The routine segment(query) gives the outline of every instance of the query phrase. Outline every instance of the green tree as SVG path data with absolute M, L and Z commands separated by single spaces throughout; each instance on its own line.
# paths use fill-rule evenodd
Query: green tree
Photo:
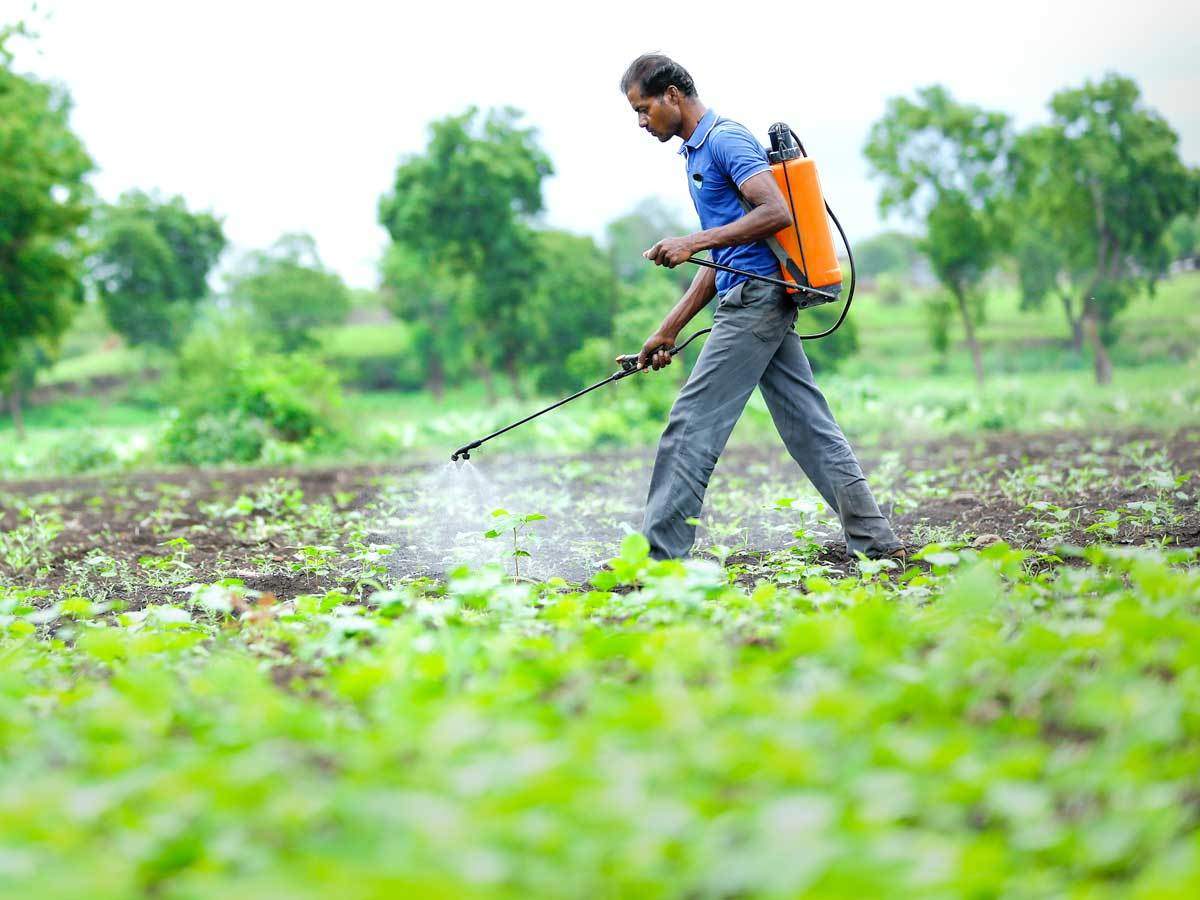
M 351 293 L 340 277 L 323 266 L 312 238 L 306 234 L 288 234 L 281 237 L 268 251 L 251 254 L 238 274 L 230 280 L 229 293 L 234 302 L 245 306 L 259 322 L 272 344 L 287 352 L 313 344 L 313 330 L 343 323 L 351 308 Z
M 100 209 L 96 225 L 96 245 L 90 272 L 110 325 L 132 345 L 151 345 L 168 348 L 177 347 L 190 326 L 198 302 L 208 295 L 208 276 L 227 244 L 220 221 L 208 212 L 190 212 L 180 196 L 164 199 L 139 191 L 123 193 L 117 203 Z
M 519 370 L 525 339 L 519 311 L 537 275 L 537 243 L 529 220 L 542 209 L 542 181 L 553 172 L 551 162 L 536 141 L 536 130 L 519 125 L 520 113 L 512 108 L 491 111 L 481 118 L 473 107 L 462 114 L 437 121 L 430 126 L 430 139 L 425 152 L 405 159 L 397 169 L 392 191 L 380 198 L 379 218 L 395 243 L 404 245 L 406 255 L 420 266 L 444 273 L 457 290 L 467 290 L 465 309 L 456 319 L 474 324 L 460 335 L 473 357 L 485 365 L 503 367 L 520 396 Z
M 919 89 L 916 102 L 902 97 L 890 99 L 884 116 L 873 125 L 864 152 L 874 174 L 884 182 L 879 204 L 883 214 L 897 210 L 924 223 L 926 234 L 920 245 L 939 280 L 954 299 L 972 357 L 977 379 L 982 383 L 984 375 L 981 353 L 974 326 L 983 313 L 983 298 L 978 285 L 1006 244 L 1007 234 L 999 207 L 1008 189 L 1007 165 L 1012 138 L 1007 115 L 955 101 L 943 87 L 937 85 Z
M 1073 314 L 1079 321 L 1093 354 L 1097 382 L 1109 383 L 1113 371 L 1106 347 L 1116 336 L 1115 320 L 1121 309 L 1141 290 L 1151 290 L 1169 262 L 1163 241 L 1176 216 L 1194 213 L 1200 204 L 1200 174 L 1180 160 L 1177 135 L 1161 115 L 1143 105 L 1135 81 L 1112 73 L 1099 82 L 1057 92 L 1050 100 L 1051 122 L 1023 134 L 1016 148 L 1017 187 L 1025 213 L 1061 250 L 1060 276 L 1073 286 Z
M 640 282 L 660 267 L 654 266 L 643 257 L 643 252 L 665 237 L 685 234 L 693 230 L 681 222 L 679 218 L 661 199 L 652 197 L 642 200 L 628 213 L 612 221 L 605 229 L 605 240 L 612 265 L 618 277 L 623 283 L 632 284 Z M 695 275 L 696 269 L 689 265 L 666 270 L 681 292 L 688 287 Z
M 381 267 L 382 281 L 381 292 L 389 310 L 412 328 L 412 345 L 426 374 L 426 386 L 438 401 L 442 398 L 446 384 L 455 381 L 468 368 L 473 346 L 487 339 L 484 324 L 471 317 L 470 303 L 477 292 L 474 277 L 458 270 L 443 259 L 425 257 L 422 252 L 406 244 L 394 243 L 386 250 Z
M 858 278 L 876 278 L 886 274 L 907 275 L 920 254 L 918 237 L 897 231 L 885 231 L 870 238 L 857 242 L 853 248 Z
M 53 338 L 27 338 L 14 342 L 12 347 L 8 348 L 9 370 L 6 377 L 6 388 L 9 410 L 18 440 L 25 440 L 25 433 L 23 415 L 23 406 L 30 390 L 34 387 L 38 371 L 49 366 L 53 359 L 55 350 Z
M 1190 261 L 1194 263 L 1200 252 L 1200 216 L 1183 214 L 1176 217 L 1169 228 L 1164 239 L 1165 248 L 1170 262 L 1183 262 Z
M 29 379 L 30 367 L 64 331 L 78 302 L 82 301 L 83 245 L 81 230 L 88 218 L 90 194 L 84 178 L 94 165 L 69 125 L 70 98 L 63 89 L 14 72 L 10 40 L 27 34 L 21 26 L 0 26 L 0 380 L 20 436 L 21 400 Z
M 608 258 L 590 238 L 557 231 L 544 231 L 537 234 L 538 258 L 538 275 L 525 303 L 520 307 L 520 322 L 526 336 L 524 362 L 536 371 L 538 386 L 544 390 L 564 391 L 579 386 L 572 374 L 564 365 L 566 358 L 592 337 L 611 337 L 618 300 L 618 282 Z
M 1074 302 L 1069 254 L 1050 231 L 1034 219 L 1024 216 L 1018 193 L 1014 203 L 1017 214 L 1014 218 L 1013 235 L 1011 250 L 1021 295 L 1020 303 L 1023 310 L 1041 309 L 1048 297 L 1056 297 L 1061 305 L 1070 331 L 1072 349 L 1077 353 L 1083 348 L 1083 324 Z
M 621 354 L 638 352 L 647 334 L 652 332 L 661 321 L 664 309 L 670 308 L 679 298 L 679 287 L 670 269 L 654 266 L 646 276 L 633 282 L 616 281 L 615 310 L 609 334 L 591 336 L 565 358 L 565 369 L 572 387 L 579 387 L 596 380 L 615 369 L 615 357 Z M 663 387 L 667 380 L 661 373 L 654 377 L 631 378 L 623 390 L 665 398 L 664 414 L 675 395 L 665 393 Z M 711 304 L 699 312 L 689 325 L 688 335 L 711 324 Z M 685 360 L 693 362 L 704 344 L 702 338 L 684 352 Z M 681 384 L 687 377 L 689 365 L 681 365 L 677 362 L 670 367 L 677 371 L 677 379 Z
M 858 351 L 860 347 L 857 326 L 852 313 L 833 334 L 820 339 L 805 341 L 803 345 L 805 353 L 815 372 L 826 373 L 836 371 L 839 366 Z M 822 325 L 818 330 L 823 330 L 829 325 Z

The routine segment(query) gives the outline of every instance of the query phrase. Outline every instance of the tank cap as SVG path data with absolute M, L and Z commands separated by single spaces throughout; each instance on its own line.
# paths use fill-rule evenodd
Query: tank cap
M 795 139 L 788 125 L 780 121 L 770 126 L 768 131 L 771 147 L 768 157 L 769 163 L 773 165 L 783 161 L 798 158 L 803 154 Z

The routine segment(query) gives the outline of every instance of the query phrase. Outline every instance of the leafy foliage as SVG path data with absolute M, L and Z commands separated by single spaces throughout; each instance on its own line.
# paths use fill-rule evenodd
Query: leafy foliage
M 251 311 L 268 340 L 287 353 L 317 343 L 313 333 L 316 329 L 342 323 L 351 309 L 350 292 L 339 276 L 322 266 L 313 239 L 305 234 L 289 234 L 280 238 L 269 251 L 252 253 L 240 272 L 231 279 L 229 291 L 231 298 Z
M 519 320 L 525 337 L 522 357 L 537 370 L 537 384 L 540 389 L 553 392 L 570 390 L 580 386 L 565 363 L 570 354 L 580 348 L 587 337 L 611 334 L 617 313 L 618 285 L 609 261 L 591 239 L 557 231 L 542 231 L 537 233 L 538 273 L 520 309 Z M 605 371 L 601 367 L 584 376 L 596 381 Z
M 519 311 L 537 274 L 537 245 L 528 220 L 542 209 L 542 182 L 553 170 L 549 159 L 537 144 L 535 130 L 519 125 L 520 113 L 512 108 L 491 111 L 481 118 L 474 108 L 431 124 L 427 150 L 402 162 L 396 172 L 393 189 L 380 200 L 379 218 L 399 250 L 389 255 L 385 268 L 386 283 L 400 297 L 412 297 L 431 292 L 454 299 L 462 308 L 447 327 L 436 321 L 429 307 L 403 299 L 398 301 L 440 338 L 449 331 L 445 340 L 431 340 L 429 350 L 440 358 L 431 371 L 441 373 L 446 340 L 459 341 L 471 358 L 508 371 L 519 392 L 518 368 L 524 343 Z
M 131 344 L 176 348 L 190 328 L 196 304 L 208 294 L 207 277 L 227 244 L 220 221 L 208 212 L 189 212 L 182 197 L 162 198 L 139 191 L 125 192 L 116 204 L 102 208 L 98 216 L 96 246 L 90 272 L 111 326 Z
M 1168 261 L 1175 261 L 1194 260 L 1200 253 L 1200 213 L 1190 215 L 1182 214 L 1176 217 L 1169 227 L 1164 237 L 1164 243 Z
M 815 372 L 824 374 L 836 371 L 839 365 L 859 350 L 858 325 L 854 318 L 852 309 L 851 313 L 834 334 L 822 338 L 803 342 L 803 349 Z
M 854 255 L 859 277 L 872 278 L 887 274 L 904 275 L 909 272 L 920 253 L 919 246 L 919 239 L 905 233 L 896 231 L 885 231 L 870 238 L 857 242 L 853 247 Z
M 686 289 L 693 279 L 696 270 L 691 266 L 680 266 L 673 269 L 664 269 L 648 264 L 642 253 L 663 238 L 685 234 L 691 231 L 663 201 L 657 198 L 645 198 L 628 213 L 612 221 L 606 226 L 605 235 L 610 261 L 618 279 L 627 284 L 634 284 L 663 272 L 679 291 Z
M 1008 116 L 954 100 L 942 86 L 932 86 L 919 90 L 916 103 L 900 96 L 889 101 L 885 115 L 873 125 L 864 152 L 875 174 L 883 180 L 879 207 L 884 213 L 897 209 L 925 223 L 927 233 L 920 245 L 939 280 L 956 300 L 979 381 L 984 375 L 980 350 L 974 332 L 974 322 L 982 305 L 977 285 L 1008 241 L 999 205 L 1008 188 L 1007 165 L 1012 138 Z
M 0 25 L 0 250 L 0 378 L 15 364 L 18 351 L 29 340 L 53 341 L 66 328 L 76 303 L 83 298 L 80 282 L 83 261 L 82 228 L 89 215 L 90 190 L 83 179 L 94 165 L 69 124 L 70 100 L 64 89 L 15 72 L 8 42 L 25 32 L 19 27 Z
M 280 354 L 259 352 L 232 333 L 196 334 L 183 348 L 173 395 L 183 398 L 162 438 L 162 455 L 165 460 L 196 465 L 228 461 L 253 462 L 261 459 L 272 443 L 287 445 L 314 445 L 332 438 L 337 431 L 334 417 L 341 398 L 335 376 L 311 356 L 302 353 Z
M 1099 82 L 1057 92 L 1049 102 L 1053 120 L 1022 135 L 1016 149 L 1019 201 L 1024 212 L 1058 249 L 1056 277 L 1069 280 L 1091 342 L 1099 382 L 1111 379 L 1111 368 L 1105 347 L 1115 338 L 1114 320 L 1131 296 L 1152 284 L 1169 260 L 1163 241 L 1173 221 L 1180 215 L 1193 215 L 1200 206 L 1200 173 L 1180 160 L 1177 135 L 1160 115 L 1141 104 L 1139 88 L 1132 80 L 1112 73 Z
M 440 398 L 447 382 L 456 382 L 469 367 L 473 346 L 484 338 L 480 323 L 472 319 L 469 305 L 475 289 L 474 278 L 457 273 L 444 261 L 426 258 L 408 245 L 393 243 L 386 251 L 382 264 L 383 291 L 390 310 L 411 328 L 413 352 L 426 376 L 426 385 L 435 396 Z
M 1070 567 L 1053 567 L 1000 543 L 983 552 L 930 546 L 906 578 L 806 576 L 801 586 L 733 587 L 713 563 L 652 562 L 639 535 L 629 537 L 599 591 L 506 582 L 497 569 L 459 570 L 446 585 L 403 583 L 359 601 L 336 591 L 279 602 L 234 580 L 191 588 L 179 601 L 130 610 L 82 596 L 47 607 L 19 588 L 0 591 L 0 835 L 8 851 L 8 882 L 32 897 L 94 895 L 99 872 L 111 894 L 376 895 L 412 890 L 424 896 L 787 896 L 1103 894 L 1180 895 L 1196 879 L 1194 781 L 1200 743 L 1195 717 L 1198 573 L 1191 554 L 1092 548 Z M 186 547 L 174 546 L 150 566 L 155 579 L 186 563 Z
M 539 513 L 533 513 L 522 515 L 511 513 L 503 509 L 496 509 L 491 513 L 494 520 L 491 528 L 487 529 L 484 534 L 485 539 L 511 538 L 512 550 L 505 555 L 512 557 L 514 568 L 514 577 L 520 578 L 520 560 L 532 556 L 528 550 L 520 545 L 522 534 L 530 524 L 545 520 L 546 516 Z
M 366 391 L 397 389 L 413 392 L 421 390 L 426 380 L 422 357 L 425 349 L 420 335 L 405 321 L 393 321 L 385 324 L 365 323 L 332 328 L 321 333 L 321 354 L 324 360 L 338 371 L 340 380 L 344 385 Z

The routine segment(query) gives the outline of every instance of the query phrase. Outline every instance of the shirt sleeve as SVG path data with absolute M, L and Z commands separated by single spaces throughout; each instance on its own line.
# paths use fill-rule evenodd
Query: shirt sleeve
M 708 139 L 712 144 L 711 152 L 714 160 L 738 189 L 750 177 L 769 169 L 765 152 L 755 139 L 742 127 L 726 127 L 715 131 L 709 135 Z

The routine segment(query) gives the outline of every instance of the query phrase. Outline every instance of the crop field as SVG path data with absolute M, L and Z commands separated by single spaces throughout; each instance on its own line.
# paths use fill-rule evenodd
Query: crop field
M 45 897 L 389 897 L 1097 896 L 1192 897 L 1200 880 L 1200 424 L 1170 429 L 950 436 L 897 446 L 874 441 L 861 454 L 879 498 L 914 555 L 907 567 L 847 559 L 828 511 L 783 453 L 765 442 L 732 446 L 713 477 L 695 560 L 653 563 L 636 533 L 651 456 L 647 449 L 538 457 L 494 453 L 469 466 L 200 469 L 4 483 L 0 498 L 0 894 Z
M 962 352 L 943 360 L 922 346 L 920 306 L 855 305 L 864 351 L 819 379 L 910 556 L 906 566 L 848 558 L 836 520 L 782 448 L 761 398 L 753 396 L 709 485 L 693 560 L 654 564 L 638 534 L 655 442 L 680 380 L 678 370 L 593 394 L 484 446 L 465 467 L 446 463 L 451 449 L 527 414 L 553 397 L 487 397 L 481 384 L 458 385 L 439 400 L 424 392 L 345 392 L 338 429 L 305 445 L 267 440 L 256 463 L 181 465 L 166 454 L 176 417 L 159 388 L 137 384 L 109 395 L 62 393 L 29 410 L 24 443 L 0 420 L 0 896 L 51 898 L 396 898 L 1105 897 L 1186 898 L 1200 894 L 1200 360 L 1195 355 L 1200 278 L 1188 274 L 1137 302 L 1113 384 L 1098 389 L 1086 361 L 1067 351 L 1053 310 L 1021 311 L 1014 293 L 998 293 L 983 334 L 991 378 L 979 387 Z M 130 367 L 120 353 L 72 365 Z M 1059 328 L 1057 345 L 1030 342 Z
M 501 456 L 475 464 L 391 469 L 379 466 L 144 473 L 132 477 L 20 482 L 1 487 L 0 573 L 51 595 L 103 589 L 135 607 L 170 600 L 196 583 L 237 578 L 244 587 L 284 599 L 326 589 L 358 596 L 418 577 L 443 578 L 459 565 L 499 564 L 511 574 L 585 584 L 629 531 L 638 529 L 653 453 L 643 450 L 540 458 Z M 1089 435 L 1016 435 L 933 441 L 919 447 L 870 451 L 863 459 L 882 507 L 912 550 L 931 544 L 982 546 L 999 541 L 1049 554 L 1061 544 L 1200 545 L 1200 511 L 1195 473 L 1200 470 L 1200 427 L 1165 436 L 1136 432 Z M 837 541 L 837 521 L 781 447 L 731 447 L 714 474 L 698 539 L 699 554 L 727 565 L 732 576 L 751 586 L 764 560 L 809 555 L 845 574 L 854 566 Z
M 344 397 L 342 432 L 304 446 L 267 441 L 256 464 L 180 466 L 164 454 L 176 415 L 139 384 L 113 396 L 64 395 L 29 410 L 26 442 L 0 435 L 0 896 L 61 898 L 462 897 L 1193 897 L 1200 890 L 1200 370 L 1194 353 L 1200 280 L 1188 275 L 1138 305 L 1114 384 L 1098 390 L 1083 359 L 1024 340 L 1026 330 L 1053 331 L 1052 310 L 1028 327 L 1013 295 L 1000 295 L 985 333 L 993 378 L 977 387 L 959 353 L 948 369 L 920 345 L 920 310 L 856 304 L 865 351 L 820 381 L 911 557 L 905 566 L 847 558 L 836 521 L 780 445 L 761 398 L 753 397 L 710 483 L 693 560 L 654 564 L 638 531 L 656 440 L 680 373 L 589 396 L 483 447 L 466 467 L 445 463 L 450 449 L 528 413 L 542 398 L 489 400 L 476 384 L 447 393 L 355 392 Z
M 1041 3 L 1034 18 L 949 9 L 893 17 L 873 37 L 923 61 L 898 73 L 888 53 L 863 45 L 846 102 L 804 103 L 787 55 L 762 54 L 751 79 L 705 18 L 636 16 L 648 44 L 687 44 L 695 74 L 657 52 L 629 61 L 628 15 L 593 16 L 586 43 L 554 41 L 547 17 L 487 8 L 291 4 L 287 20 L 122 3 L 27 3 L 0 23 L 0 900 L 1009 900 L 1200 899 L 1200 172 L 1195 117 L 1179 97 L 1198 71 L 1177 4 L 1089 4 L 1087 16 Z M 905 550 L 876 560 L 848 551 L 842 522 L 808 475 L 856 508 L 869 500 L 824 417 L 816 383 Z M 804 472 L 785 448 L 762 390 L 735 399 L 721 384 L 681 421 L 677 398 L 708 391 L 692 374 L 755 378 L 783 339 L 812 366 L 775 368 L 804 397 L 779 415 Z M 642 519 L 667 423 L 677 454 L 661 505 L 696 512 L 694 547 L 680 559 L 653 560 Z M 722 452 L 701 445 L 722 414 L 738 419 Z M 808 42 L 820 72 L 842 63 L 836 43 Z M 679 473 L 714 461 L 706 495 Z M 1015 72 L 1001 91 L 981 89 L 978 71 Z M 436 36 L 458 15 L 453 66 Z M 818 34 L 844 30 L 845 10 L 830 6 Z M 672 365 L 628 368 L 629 353 Z

